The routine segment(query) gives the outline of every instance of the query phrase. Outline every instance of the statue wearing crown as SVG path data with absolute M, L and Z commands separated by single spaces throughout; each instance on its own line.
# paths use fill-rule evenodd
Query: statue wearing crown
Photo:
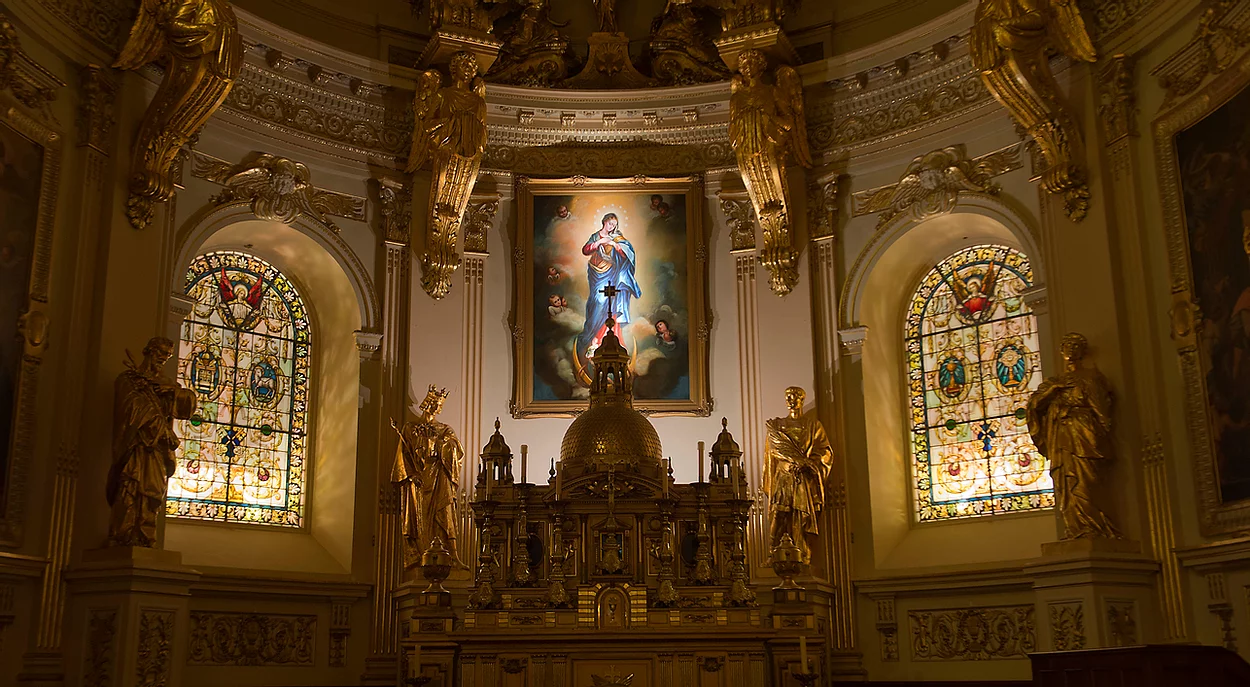
M 456 541 L 455 510 L 464 453 L 463 448 L 451 427 L 436 420 L 449 392 L 430 384 L 427 395 L 419 406 L 417 419 L 398 426 L 392 418 L 392 423 L 400 438 L 391 478 L 400 488 L 400 499 L 402 532 L 405 542 L 405 566 L 412 567 L 419 565 L 421 554 L 438 538 L 459 566 L 463 566 L 458 556 Z

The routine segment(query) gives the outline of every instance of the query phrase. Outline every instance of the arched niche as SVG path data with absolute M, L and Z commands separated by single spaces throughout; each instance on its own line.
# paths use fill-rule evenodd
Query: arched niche
M 370 306 L 372 295 L 362 277 L 344 269 L 355 257 L 342 253 L 313 227 L 290 226 L 280 222 L 258 220 L 248 212 L 214 213 L 185 234 L 179 250 L 173 290 L 180 293 L 186 267 L 197 256 L 210 251 L 232 250 L 250 253 L 268 261 L 290 279 L 300 293 L 309 312 L 312 327 L 311 438 L 307 456 L 309 470 L 304 527 L 294 528 L 198 521 L 170 517 L 165 520 L 165 548 L 182 552 L 184 561 L 191 566 L 227 567 L 323 574 L 350 574 L 356 509 L 358 399 L 360 384 L 360 362 L 355 333 L 372 320 Z
M 843 296 L 844 328 L 866 327 L 861 354 L 864 452 L 852 453 L 850 471 L 867 476 L 868 504 L 856 509 L 862 525 L 872 527 L 873 567 L 880 572 L 922 568 L 968 566 L 1033 558 L 1040 554 L 1040 543 L 1056 539 L 1056 523 L 1052 510 L 961 519 L 934 523 L 917 523 L 915 517 L 904 338 L 905 312 L 921 279 L 938 262 L 965 247 L 989 243 L 1012 247 L 1027 255 L 1034 269 L 1034 290 L 1045 284 L 1045 269 L 1035 237 L 1024 217 L 995 197 L 976 194 L 961 194 L 953 212 L 920 220 L 903 213 L 881 227 L 858 258 L 849 276 Z M 1044 313 L 1038 314 L 1039 328 L 1045 329 Z

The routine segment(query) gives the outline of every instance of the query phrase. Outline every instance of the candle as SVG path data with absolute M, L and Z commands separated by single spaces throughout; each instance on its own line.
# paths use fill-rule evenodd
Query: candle
M 705 471 L 704 460 L 704 449 L 705 445 L 703 441 L 698 441 L 698 482 L 703 484 L 704 480 Z
M 809 674 L 806 636 L 802 635 L 800 637 L 800 660 L 802 667 L 803 674 Z
M 663 496 L 666 500 L 669 496 L 670 492 L 670 483 L 669 471 L 671 468 L 671 458 L 669 458 L 664 461 L 662 468 L 662 473 L 661 477 L 663 486 L 662 485 Z
M 738 461 L 731 463 L 732 468 L 730 477 L 732 482 L 732 489 L 733 497 L 735 500 L 739 498 L 739 484 L 741 468 L 740 458 Z
M 414 678 L 419 677 L 421 673 L 421 645 L 416 644 L 410 658 L 408 668 L 409 677 Z
M 562 461 L 557 465 L 556 478 L 556 487 L 555 500 L 559 501 L 562 484 L 562 479 L 563 467 Z
M 522 443 L 521 447 L 521 483 L 527 483 L 527 462 L 528 446 Z

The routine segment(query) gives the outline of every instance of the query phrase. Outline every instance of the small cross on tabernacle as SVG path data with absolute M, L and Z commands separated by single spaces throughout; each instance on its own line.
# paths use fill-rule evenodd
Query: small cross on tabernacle
M 609 284 L 600 291 L 607 299 L 608 311 L 609 317 L 615 320 L 614 299 L 620 292 L 614 285 Z

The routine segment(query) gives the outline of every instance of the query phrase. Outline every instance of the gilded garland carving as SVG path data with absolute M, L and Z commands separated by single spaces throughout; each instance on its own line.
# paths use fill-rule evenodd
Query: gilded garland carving
M 1027 658 L 1028 653 L 1036 650 L 1036 635 L 1033 605 L 933 611 L 909 611 L 908 616 L 911 624 L 913 659 L 917 661 L 958 661 Z
M 170 681 L 172 645 L 175 631 L 175 614 L 174 610 L 154 609 L 143 609 L 140 614 L 138 634 L 135 687 L 166 687 Z
M 133 227 L 141 230 L 151 222 L 154 203 L 167 201 L 173 196 L 175 182 L 173 172 L 176 158 L 226 98 L 242 67 L 243 49 L 235 15 L 228 0 L 143 0 L 128 41 L 113 67 L 134 71 L 160 59 L 164 68 L 164 77 L 146 112 L 134 145 L 127 215 Z
M 899 214 L 908 213 L 914 220 L 919 221 L 952 211 L 961 192 L 972 192 L 996 195 L 1000 190 L 991 178 L 1021 168 L 1021 146 L 1017 144 L 974 159 L 968 159 L 960 146 L 947 147 L 915 157 L 895 184 L 853 193 L 853 216 L 879 213 L 878 230 Z
M 798 282 L 798 254 L 793 244 L 790 215 L 793 211 L 785 162 L 790 159 L 801 167 L 811 167 L 804 113 L 802 86 L 797 73 L 792 67 L 781 65 L 772 70 L 773 84 L 764 81 L 769 63 L 761 50 L 749 49 L 740 53 L 730 101 L 730 141 L 733 146 L 742 178 L 763 231 L 763 245 L 759 259 L 770 275 L 769 284 L 775 295 L 786 296 Z
M 311 182 L 311 173 L 306 165 L 269 154 L 262 154 L 249 163 L 237 166 L 201 153 L 194 153 L 191 176 L 226 186 L 221 193 L 213 197 L 212 202 L 217 205 L 240 201 L 250 201 L 252 211 L 259 219 L 277 221 L 290 224 L 300 217 L 305 216 L 322 223 L 337 233 L 339 229 L 326 215 L 332 215 L 360 221 L 365 220 L 365 199 L 356 196 L 315 188 Z
M 1049 609 L 1053 647 L 1055 651 L 1069 651 L 1083 649 L 1087 644 L 1083 611 L 1083 603 L 1064 603 L 1062 604 L 1050 604 Z
M 1065 213 L 1072 222 L 1079 222 L 1086 217 L 1090 195 L 1083 160 L 1083 145 L 1079 124 L 1062 100 L 1049 63 L 1051 51 L 1057 50 L 1073 60 L 1095 62 L 1097 55 L 1074 0 L 980 0 L 976 11 L 970 48 L 973 63 L 989 91 L 1038 144 L 1045 164 L 1040 183 L 1048 193 L 1063 196 Z
M 1219 0 L 1203 12 L 1193 36 L 1184 47 L 1151 72 L 1157 76 L 1159 85 L 1166 90 L 1161 108 L 1167 108 L 1179 98 L 1194 92 L 1210 77 L 1223 73 L 1234 63 L 1250 41 L 1250 4 L 1243 0 Z
M 469 52 L 459 52 L 452 58 L 449 68 L 452 84 L 441 88 L 442 78 L 436 70 L 429 70 L 420 75 L 413 108 L 416 122 L 407 169 L 412 174 L 429 160 L 431 164 L 431 185 L 425 249 L 421 256 L 421 287 L 435 300 L 445 297 L 451 288 L 451 276 L 460 265 L 460 257 L 456 250 L 457 234 L 481 165 L 487 137 L 485 121 L 486 111 L 484 82 L 478 75 L 478 62 Z
M 191 612 L 191 626 L 187 657 L 188 665 L 250 666 L 313 665 L 316 639 L 316 615 L 264 615 L 244 613 L 212 612 Z

